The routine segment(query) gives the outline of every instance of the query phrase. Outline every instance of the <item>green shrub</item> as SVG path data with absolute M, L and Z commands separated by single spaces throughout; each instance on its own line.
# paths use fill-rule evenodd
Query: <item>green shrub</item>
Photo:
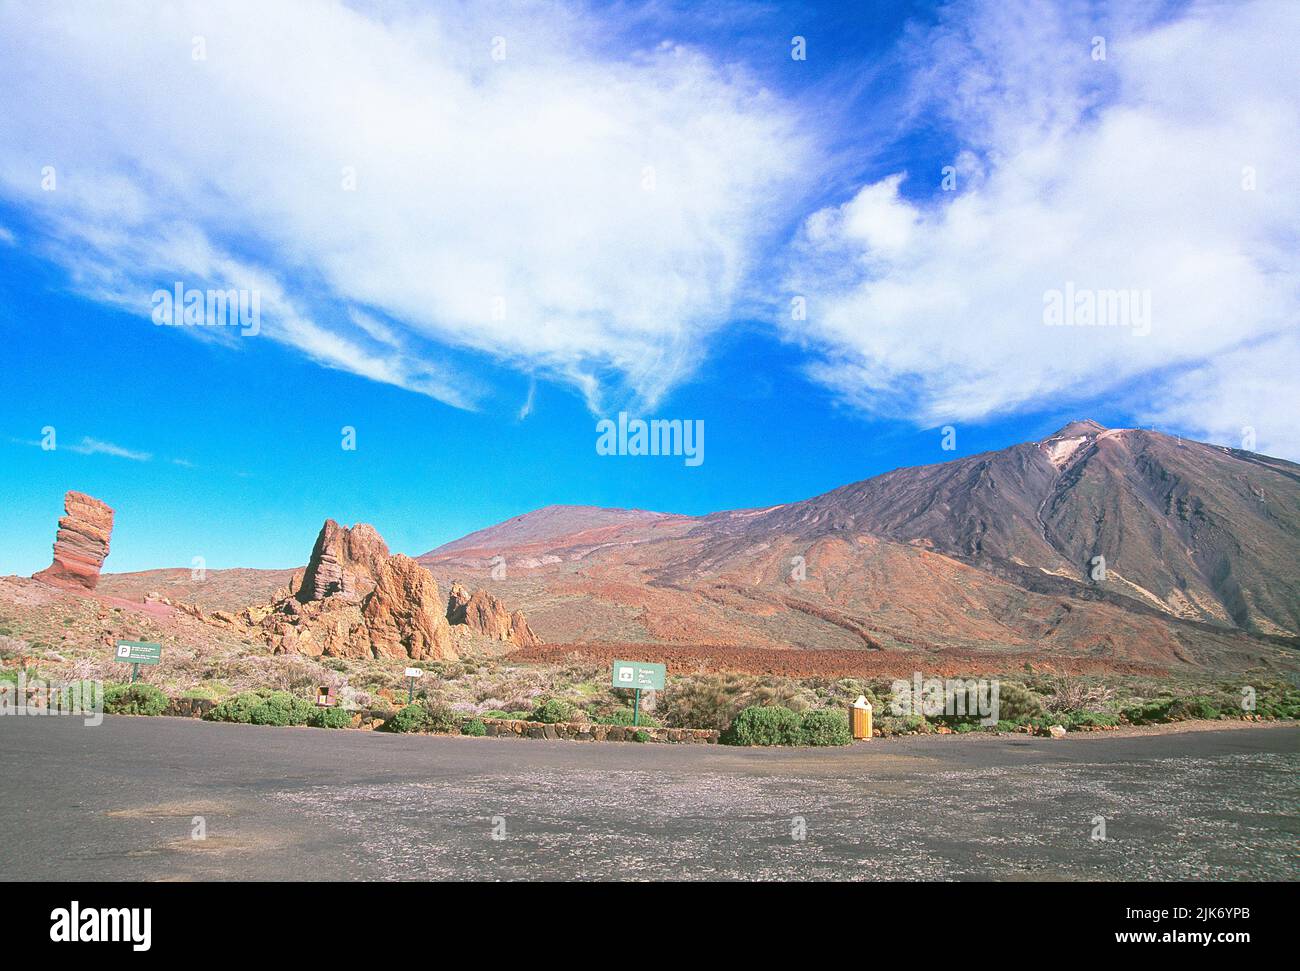
M 801 742 L 800 720 L 798 715 L 786 708 L 778 706 L 751 706 L 740 711 L 719 739 L 723 744 L 747 746 L 797 745 Z
M 315 714 L 315 706 L 310 702 L 284 691 L 275 691 L 264 697 L 262 701 L 253 707 L 250 713 L 250 719 L 253 724 L 279 726 L 297 726 L 306 725 Z
M 630 708 L 618 708 L 597 719 L 598 723 L 610 725 L 627 726 L 633 725 L 634 709 Z M 641 712 L 638 719 L 638 725 L 646 727 L 662 727 L 659 721 L 645 712 Z
M 513 716 L 504 711 L 496 710 L 490 710 L 481 713 L 478 717 L 489 719 L 509 719 Z
M 1021 683 L 1009 681 L 999 681 L 998 719 L 1025 724 L 1044 713 L 1043 699 Z
M 216 705 L 202 716 L 205 720 L 229 722 L 247 724 L 252 722 L 252 711 L 262 704 L 265 699 L 263 695 L 257 692 L 243 692 Z
M 740 712 L 746 707 L 783 707 L 798 713 L 811 708 L 822 707 L 825 703 L 809 685 L 792 678 L 727 674 L 700 674 L 670 679 L 662 696 L 658 711 L 665 724 L 671 727 L 699 728 L 725 730 Z
M 473 718 L 462 725 L 461 730 L 461 734 L 474 737 L 482 737 L 486 735 L 486 727 L 483 721 L 479 718 Z
M 121 714 L 154 716 L 161 715 L 168 705 L 168 697 L 156 686 L 142 683 L 127 685 L 116 684 L 104 686 L 104 712 L 110 714 Z
M 337 707 L 320 707 L 314 709 L 310 718 L 308 724 L 314 727 L 334 729 L 350 728 L 352 721 L 352 714 L 345 709 Z
M 1200 695 L 1178 699 L 1169 707 L 1168 716 L 1170 720 L 1175 721 L 1195 719 L 1217 719 L 1222 710 L 1209 698 Z
M 527 711 L 516 711 L 508 713 L 506 717 L 512 720 L 520 720 L 527 721 L 532 720 L 532 713 Z
M 426 713 L 426 726 L 424 730 L 439 733 L 458 733 L 464 720 L 464 716 L 446 704 L 426 701 L 424 705 Z
M 648 732 L 639 730 L 632 734 L 632 741 L 639 743 L 648 743 L 650 740 L 650 736 Z
M 1076 711 L 1064 715 L 1066 720 L 1062 723 L 1069 729 L 1074 729 L 1086 727 L 1112 727 L 1118 725 L 1119 719 L 1117 715 L 1108 712 L 1090 711 Z
M 823 746 L 844 745 L 852 743 L 852 736 L 846 711 L 837 709 L 812 709 L 803 713 L 799 722 L 800 744 L 811 746 Z
M 426 730 L 429 722 L 428 710 L 421 704 L 408 704 L 398 711 L 382 725 L 381 730 L 400 733 L 421 732 Z
M 569 721 L 573 715 L 573 708 L 569 703 L 562 700 L 553 698 L 540 703 L 532 714 L 530 720 L 545 723 L 557 723 Z
M 1170 720 L 1170 711 L 1176 699 L 1170 698 L 1162 698 L 1153 700 L 1141 702 L 1123 709 L 1122 714 L 1125 719 L 1132 724 L 1139 725 L 1166 722 Z
M 179 696 L 182 699 L 210 700 L 216 702 L 221 694 L 216 688 L 208 685 L 201 685 L 184 690 Z

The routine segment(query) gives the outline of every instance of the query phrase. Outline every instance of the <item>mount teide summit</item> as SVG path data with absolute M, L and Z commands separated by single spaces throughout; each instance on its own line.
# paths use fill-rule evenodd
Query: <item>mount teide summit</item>
M 1043 440 L 939 464 L 895 470 L 800 502 L 696 517 L 582 507 L 548 507 L 450 543 L 419 558 L 437 574 L 452 569 L 486 569 L 496 555 L 507 563 L 507 585 L 546 639 L 720 643 L 762 646 L 1045 650 L 1169 664 L 1236 664 L 1250 657 L 1273 655 L 1300 630 L 1300 465 L 1138 429 L 1107 429 L 1091 421 L 1075 421 Z M 1105 579 L 1090 575 L 1097 556 L 1105 558 Z

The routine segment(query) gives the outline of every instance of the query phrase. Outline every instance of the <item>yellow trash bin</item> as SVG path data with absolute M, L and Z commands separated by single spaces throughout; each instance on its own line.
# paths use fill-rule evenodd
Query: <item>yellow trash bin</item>
M 855 740 L 862 739 L 870 739 L 872 735 L 872 707 L 865 697 L 860 695 L 856 702 L 850 706 L 849 711 L 852 735 Z

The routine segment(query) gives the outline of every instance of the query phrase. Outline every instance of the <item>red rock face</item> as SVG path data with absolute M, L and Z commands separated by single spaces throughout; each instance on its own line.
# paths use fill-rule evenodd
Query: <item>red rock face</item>
M 114 510 L 100 500 L 76 491 L 68 491 L 65 496 L 65 516 L 60 519 L 53 549 L 53 561 L 51 566 L 34 575 L 34 579 L 65 587 L 92 589 L 97 585 L 102 564 L 108 554 L 113 522 Z
M 379 534 L 370 525 L 358 524 L 349 529 L 326 519 L 306 568 L 293 576 L 289 588 L 277 590 L 270 602 L 252 605 L 234 614 L 218 611 L 210 613 L 182 603 L 179 609 L 208 623 L 258 634 L 276 653 L 382 659 L 456 660 L 458 656 L 452 625 L 462 633 L 466 627 L 492 638 L 523 648 L 541 645 L 520 610 L 511 614 L 501 602 L 482 589 L 471 595 L 461 583 L 452 583 L 449 599 L 442 599 L 435 577 L 417 561 L 401 554 L 391 555 Z
M 468 600 L 464 599 L 465 589 L 459 584 L 454 584 L 448 604 L 448 619 L 455 623 L 464 623 L 472 629 L 493 639 L 511 643 L 519 647 L 534 646 L 541 643 L 540 638 L 530 629 L 522 611 L 510 613 L 502 602 L 483 589 L 477 590 Z
M 295 594 L 301 602 L 319 601 L 338 594 L 350 599 L 358 598 L 373 589 L 382 568 L 390 557 L 386 544 L 373 527 L 367 524 L 358 524 L 349 529 L 341 526 L 332 519 L 326 519 L 301 580 L 295 587 Z
M 467 607 L 471 598 L 470 592 L 458 581 L 453 581 L 451 585 L 446 612 L 446 616 L 449 623 L 455 625 L 467 623 L 466 615 Z
M 409 657 L 415 659 L 455 660 L 457 656 L 436 582 L 429 572 L 409 557 L 399 554 L 386 561 L 379 574 L 375 588 L 367 597 L 362 609 L 373 653 L 377 657 Z

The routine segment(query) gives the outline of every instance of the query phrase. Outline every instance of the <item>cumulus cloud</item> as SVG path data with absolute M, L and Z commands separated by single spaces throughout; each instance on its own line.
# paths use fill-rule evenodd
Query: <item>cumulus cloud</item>
M 826 207 L 806 219 L 792 257 L 786 284 L 807 299 L 808 320 L 785 323 L 786 334 L 813 350 L 812 374 L 857 407 L 926 424 L 987 418 L 1020 410 L 1107 399 L 1149 417 L 1239 444 L 1241 426 L 1257 427 L 1261 449 L 1300 456 L 1300 444 L 1281 413 L 1295 414 L 1300 267 L 1293 256 L 1300 215 L 1300 76 L 1294 71 L 1294 50 L 1300 42 L 1300 5 L 1258 1 L 1239 5 L 1192 5 L 1173 20 L 1142 22 L 1127 5 L 1099 14 L 1067 5 L 993 3 L 952 9 L 960 16 L 921 37 L 914 52 L 917 118 L 942 125 L 960 144 L 960 156 L 873 181 L 842 204 Z M 1066 326 L 1048 326 L 1044 308 L 1067 293 L 1101 301 L 1129 291 L 1150 298 L 1149 333 L 1113 311 L 1101 327 L 1079 317 Z M 943 165 L 958 168 L 955 192 L 940 189 Z M 1105 38 L 1105 60 L 1094 59 L 1095 37 Z
M 737 68 L 668 41 L 643 50 L 617 49 L 589 15 L 557 5 L 473 4 L 347 6 L 284 1 L 93 6 L 0 5 L 0 193 L 29 217 L 43 252 L 67 266 L 83 293 L 147 314 L 149 293 L 174 284 L 261 289 L 264 333 L 323 363 L 471 408 L 486 388 L 448 360 L 447 345 L 575 384 L 593 403 L 612 385 L 651 402 L 689 373 L 710 330 L 722 325 L 788 192 L 813 151 L 791 108 Z M 236 335 L 205 329 L 198 334 L 241 346 Z

